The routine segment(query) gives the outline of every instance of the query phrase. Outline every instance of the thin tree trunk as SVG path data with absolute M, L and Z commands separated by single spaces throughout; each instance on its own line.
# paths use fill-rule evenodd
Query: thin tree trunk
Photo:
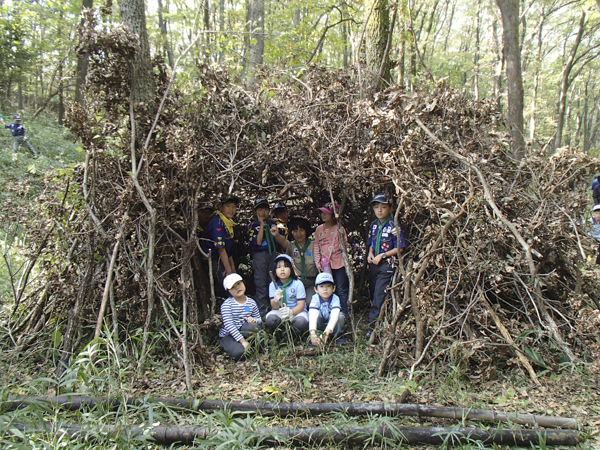
M 166 22 L 163 17 L 163 5 L 162 0 L 158 0 L 158 11 L 159 27 L 160 31 L 163 41 L 163 49 L 167 56 L 169 65 L 173 70 L 174 64 L 173 53 L 171 49 L 167 31 L 167 26 Z
M 562 143 L 563 132 L 566 109 L 566 104 L 567 94 L 570 83 L 569 76 L 574 64 L 576 54 L 580 43 L 582 39 L 583 33 L 585 26 L 586 13 L 585 11 L 581 13 L 581 17 L 579 22 L 577 34 L 567 61 L 563 70 L 558 105 L 557 128 L 554 145 L 554 149 L 561 147 Z
M 85 82 L 87 74 L 89 56 L 87 55 L 78 55 L 76 74 L 75 95 L 75 101 L 79 104 L 83 104 L 83 97 L 82 88 Z M 82 4 L 81 21 L 81 25 L 83 25 L 85 21 L 84 18 L 84 9 L 93 7 L 93 0 L 83 0 Z
M 474 66 L 473 86 L 475 99 L 479 101 L 479 75 L 480 67 L 479 69 L 480 47 L 481 19 L 481 0 L 477 0 L 477 5 L 476 17 L 475 38 Z
M 257 85 L 258 79 L 256 75 L 259 66 L 263 64 L 264 46 L 264 31 L 265 33 L 264 23 L 265 5 L 264 0 L 250 0 L 250 22 L 251 30 L 249 50 L 248 72 L 248 86 L 251 90 Z

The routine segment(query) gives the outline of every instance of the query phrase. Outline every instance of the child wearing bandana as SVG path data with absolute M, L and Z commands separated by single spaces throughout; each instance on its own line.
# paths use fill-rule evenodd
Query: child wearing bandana
M 378 318 L 385 298 L 386 290 L 390 283 L 395 269 L 394 264 L 394 257 L 405 248 L 404 234 L 400 225 L 400 242 L 398 242 L 394 223 L 391 213 L 392 209 L 390 202 L 384 193 L 375 196 L 370 203 L 377 218 L 370 226 L 367 242 L 369 250 L 368 256 L 369 270 L 369 290 L 371 307 L 369 317 L 369 330 L 366 337 L 370 337 L 371 332 Z

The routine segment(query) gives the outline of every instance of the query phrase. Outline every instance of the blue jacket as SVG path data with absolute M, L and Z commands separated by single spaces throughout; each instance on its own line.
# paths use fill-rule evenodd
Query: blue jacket
M 12 123 L 10 124 L 5 126 L 6 129 L 10 129 L 11 131 L 12 136 L 24 136 L 26 131 L 22 123 Z

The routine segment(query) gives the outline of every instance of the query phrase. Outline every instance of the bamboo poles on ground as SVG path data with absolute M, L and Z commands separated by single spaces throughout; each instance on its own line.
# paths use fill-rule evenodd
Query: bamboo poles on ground
M 132 406 L 159 405 L 182 408 L 195 411 L 213 412 L 225 409 L 236 412 L 286 416 L 301 413 L 309 415 L 342 412 L 350 416 L 377 415 L 385 416 L 432 417 L 459 420 L 478 420 L 537 426 L 547 428 L 579 429 L 581 424 L 575 419 L 529 414 L 512 413 L 490 410 L 455 407 L 432 406 L 420 404 L 386 403 L 285 403 L 242 401 L 163 398 L 156 397 L 116 399 L 79 396 L 60 396 L 58 397 L 31 397 L 13 398 L 0 403 L 0 411 L 8 411 L 26 407 L 32 403 L 47 403 L 71 410 L 76 410 L 86 407 L 92 408 L 97 407 L 118 408 L 124 405 Z
M 524 430 L 492 429 L 484 430 L 479 428 L 459 427 L 396 427 L 380 426 L 375 428 L 371 427 L 353 427 L 337 428 L 315 427 L 303 428 L 281 427 L 259 427 L 248 431 L 256 433 L 256 443 L 279 445 L 283 439 L 296 444 L 344 444 L 351 447 L 364 446 L 366 442 L 374 440 L 380 442 L 392 440 L 399 443 L 410 444 L 432 444 L 437 445 L 449 443 L 453 445 L 480 442 L 491 444 L 528 446 L 542 442 L 546 445 L 564 445 L 573 446 L 580 442 L 578 430 Z M 63 434 L 77 439 L 92 440 L 98 438 L 125 436 L 132 438 L 143 435 L 160 444 L 179 444 L 192 445 L 195 441 L 218 437 L 219 429 L 205 427 L 156 426 L 152 427 L 128 426 L 101 426 L 97 431 L 87 430 L 81 425 L 68 424 L 54 425 L 46 423 L 39 428 L 32 428 L 25 425 L 12 423 L 7 432 L 19 436 L 16 430 L 27 433 L 40 433 Z

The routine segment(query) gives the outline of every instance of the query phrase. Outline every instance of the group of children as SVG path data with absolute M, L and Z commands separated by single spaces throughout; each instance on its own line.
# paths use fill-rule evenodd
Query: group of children
M 301 334 L 309 333 L 309 345 L 322 345 L 333 337 L 340 346 L 346 343 L 343 333 L 348 304 L 349 283 L 340 240 L 347 244 L 347 236 L 344 228 L 337 223 L 336 214 L 340 205 L 329 203 L 319 208 L 323 223 L 313 232 L 310 222 L 304 218 L 288 219 L 287 207 L 280 203 L 275 205 L 271 220 L 269 201 L 258 197 L 253 204 L 254 217 L 248 227 L 254 282 L 256 289 L 255 299 L 246 296 L 246 287 L 241 276 L 236 272 L 232 254 L 233 246 L 233 220 L 240 202 L 236 196 L 228 196 L 222 199 L 214 216 L 203 228 L 202 248 L 207 257 L 212 259 L 213 277 L 221 281 L 227 297 L 221 308 L 223 325 L 219 333 L 222 348 L 236 361 L 241 358 L 249 344 L 246 337 L 264 326 L 272 331 L 287 321 Z M 384 194 L 378 194 L 373 198 L 371 205 L 377 219 L 370 226 L 367 240 L 370 275 L 369 286 L 371 305 L 368 337 L 379 317 L 386 291 L 395 270 L 395 257 L 405 246 L 403 231 L 392 219 L 392 204 Z

